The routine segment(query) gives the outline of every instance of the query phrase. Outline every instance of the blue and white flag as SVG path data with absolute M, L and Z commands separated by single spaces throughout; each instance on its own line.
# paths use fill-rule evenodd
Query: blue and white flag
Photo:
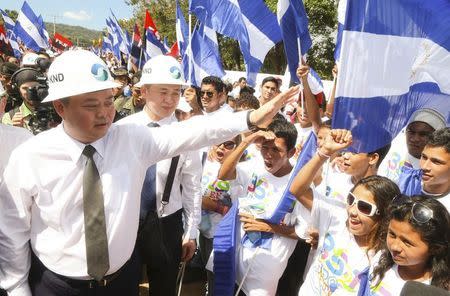
M 110 21 L 112 28 L 115 32 L 116 33 L 117 39 L 119 46 L 120 51 L 127 55 L 129 55 L 129 51 L 130 45 L 128 41 L 129 41 L 126 35 L 122 29 L 116 17 L 112 11 L 113 10 L 110 10 L 113 17 L 109 19 L 111 20 Z
M 49 46 L 48 41 L 41 26 L 41 23 L 38 17 L 33 11 L 26 1 L 25 1 L 18 15 L 14 28 L 14 32 L 18 40 L 20 40 L 27 47 L 37 52 L 43 49 L 47 49 Z
M 221 1 L 207 0 L 190 0 L 190 11 L 196 14 L 197 18 L 208 27 L 210 27 L 219 33 L 239 41 L 240 48 L 245 62 L 247 74 L 247 84 L 255 86 L 256 75 L 259 71 L 269 50 L 277 43 L 281 40 L 281 33 L 275 15 L 268 9 L 263 0 L 254 0 L 250 1 L 240 0 L 225 0 Z
M 19 59 L 22 55 L 22 54 L 14 32 L 15 23 L 14 22 L 8 15 L 6 12 L 0 9 L 3 18 L 6 31 L 6 36 L 8 39 L 12 49 L 13 49 L 14 56 Z
M 179 5 L 178 1 L 176 1 L 177 8 L 176 9 L 176 34 L 180 56 L 184 56 L 185 52 L 186 52 L 189 41 L 188 42 L 189 34 L 189 28 L 182 11 Z
M 310 72 L 307 77 L 308 83 L 312 93 L 315 95 L 316 95 L 324 91 L 323 84 L 323 83 L 320 77 L 317 72 L 315 72 L 313 68 L 310 68 Z
M 163 55 L 167 53 L 167 52 L 163 44 L 161 43 L 150 29 L 146 29 L 146 37 L 145 56 L 147 61 L 151 58 L 152 58 L 158 55 Z
M 308 19 L 303 4 L 302 0 L 279 0 L 277 6 L 277 16 L 283 38 L 284 47 L 290 74 L 291 82 L 300 83 L 300 82 L 296 74 L 297 69 L 300 64 L 300 56 L 304 56 L 308 51 L 312 44 L 308 28 Z
M 338 7 L 338 17 L 337 34 L 335 48 L 334 54 L 334 58 L 336 62 L 339 62 L 341 44 L 342 40 L 342 33 L 344 29 L 345 17 L 346 13 L 347 3 L 348 0 L 339 0 Z
M 446 0 L 353 0 L 348 2 L 340 56 L 340 65 L 334 108 L 333 127 L 351 129 L 354 142 L 352 149 L 362 152 L 371 152 L 389 143 L 407 123 L 411 115 L 418 109 L 430 108 L 441 113 L 448 123 L 450 122 L 450 2 Z
M 44 36 L 48 43 L 48 40 L 50 40 L 50 38 L 47 30 L 46 29 L 45 24 L 43 20 L 42 15 L 38 15 L 40 16 L 38 18 L 41 31 L 42 35 Z
M 190 44 L 191 48 L 190 52 L 188 51 L 183 58 L 183 68 L 185 77 L 190 77 L 187 75 L 191 74 L 190 79 L 186 79 L 193 85 L 200 87 L 202 79 L 207 76 L 216 76 L 220 78 L 224 77 L 225 75 L 220 57 L 216 32 L 210 28 L 202 24 L 197 28 L 195 29 L 192 35 Z M 186 73 L 186 69 L 185 64 L 189 62 L 189 57 L 191 70 Z
M 114 55 L 120 63 L 121 62 L 120 45 L 118 38 L 118 35 L 114 27 L 113 22 L 110 18 L 107 18 L 106 21 L 107 26 L 107 30 L 109 34 L 109 38 L 111 42 L 111 48 Z
M 112 44 L 111 40 L 107 36 L 103 36 L 102 49 L 103 52 L 113 52 Z

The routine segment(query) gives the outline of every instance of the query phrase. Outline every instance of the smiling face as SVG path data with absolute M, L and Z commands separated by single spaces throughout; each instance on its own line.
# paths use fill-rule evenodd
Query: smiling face
M 210 84 L 202 84 L 201 87 L 201 102 L 204 109 L 206 113 L 210 113 L 215 111 L 219 109 L 220 107 L 220 103 L 221 93 L 218 93 L 215 88 L 214 85 Z
M 363 214 L 359 211 L 357 207 L 356 201 L 353 205 L 347 207 L 348 220 L 347 220 L 350 233 L 357 237 L 368 237 L 376 231 L 376 227 L 378 223 L 377 216 L 372 216 L 370 217 Z M 376 203 L 374 195 L 362 185 L 358 185 L 353 191 L 353 195 L 359 200 L 364 201 L 371 204 L 376 205 Z
M 422 179 L 424 188 L 426 192 L 438 194 L 448 192 L 450 189 L 450 153 L 447 153 L 444 147 L 438 147 L 426 146 L 423 150 L 422 155 L 420 161 L 420 167 L 423 171 Z
M 268 81 L 262 85 L 261 88 L 261 95 L 263 99 L 264 102 L 267 102 L 274 98 L 277 93 L 277 90 L 278 88 L 276 83 L 272 81 Z
M 65 102 L 58 100 L 53 102 L 56 111 L 64 121 L 64 128 L 68 135 L 81 142 L 86 144 L 91 143 L 101 138 L 106 134 L 114 119 L 115 111 L 113 101 L 112 89 L 107 89 L 99 91 L 70 97 L 69 101 Z
M 153 121 L 158 121 L 171 115 L 175 110 L 178 105 L 180 97 L 181 89 L 180 85 L 145 85 L 141 87 L 141 93 L 143 98 L 145 99 L 148 110 L 151 114 L 149 114 Z
M 401 266 L 407 266 L 413 268 L 423 268 L 426 264 L 430 255 L 429 254 L 429 248 L 427 243 L 422 238 L 420 234 L 412 227 L 408 221 L 400 221 L 392 219 L 389 224 L 388 232 L 386 241 L 388 249 L 395 263 Z

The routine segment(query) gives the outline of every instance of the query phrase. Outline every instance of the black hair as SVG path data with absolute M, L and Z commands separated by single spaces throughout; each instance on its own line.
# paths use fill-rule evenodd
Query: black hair
M 377 162 L 376 164 L 376 168 L 378 168 L 379 167 L 381 163 L 384 159 L 389 151 L 391 146 L 391 143 L 388 144 L 374 151 L 368 153 L 368 155 L 377 154 L 378 154 L 379 157 Z
M 238 80 L 239 83 L 245 80 L 246 82 L 246 78 L 244 77 L 240 77 Z
M 261 87 L 265 85 L 264 84 L 268 82 L 274 82 L 278 90 L 279 86 L 279 82 L 276 77 L 271 76 L 267 76 L 269 77 L 264 78 L 261 84 Z
M 201 88 L 199 87 L 194 85 L 190 85 L 190 87 L 194 89 L 196 94 L 196 99 L 197 103 L 201 110 L 204 110 L 201 100 L 201 94 L 200 96 Z
M 378 222 L 375 226 L 374 231 L 369 236 L 369 250 L 375 250 L 375 252 L 383 248 L 386 237 L 387 227 L 388 224 L 386 219 L 389 213 L 388 208 L 392 200 L 397 196 L 401 194 L 400 190 L 396 184 L 391 180 L 382 176 L 375 175 L 366 177 L 358 181 L 350 191 L 352 194 L 358 186 L 362 186 L 373 195 L 378 212 L 374 218 L 378 220 Z
M 248 93 L 252 95 L 255 93 L 255 89 L 247 85 L 247 86 L 244 87 L 240 89 L 239 95 L 242 95 L 244 93 Z
M 231 92 L 232 92 L 233 88 L 232 84 L 228 83 L 225 83 L 225 90 L 227 94 Z
M 246 110 L 251 109 L 257 109 L 260 107 L 260 103 L 256 97 L 249 93 L 244 93 L 240 95 L 238 99 L 236 99 L 236 108 L 242 108 Z
M 447 153 L 450 153 L 450 127 L 446 127 L 441 129 L 440 129 L 433 132 L 427 144 L 427 146 L 434 147 L 441 147 L 445 149 Z
M 289 151 L 295 147 L 296 142 L 298 133 L 294 125 L 283 118 L 283 120 L 279 119 L 274 119 L 267 129 L 268 130 L 273 132 L 277 138 L 281 138 L 285 140 L 287 151 Z
M 217 93 L 219 93 L 224 92 L 225 86 L 225 85 L 221 79 L 219 77 L 215 76 L 206 76 L 208 77 L 204 77 L 201 83 L 203 85 L 213 85 Z
M 445 206 L 433 198 L 422 195 L 411 196 L 411 203 L 405 203 L 398 206 L 392 206 L 390 209 L 389 221 L 394 220 L 402 222 L 407 221 L 415 231 L 419 233 L 423 241 L 427 243 L 429 250 L 429 254 L 428 267 L 431 269 L 432 275 L 431 285 L 448 290 L 450 287 L 450 249 L 449 245 L 450 237 L 450 216 Z M 381 282 L 385 274 L 394 264 L 391 253 L 386 244 L 377 265 L 374 269 L 372 279 L 378 278 L 377 285 Z M 412 215 L 412 207 L 417 204 L 425 206 L 432 211 L 433 216 L 427 223 L 420 223 L 415 220 Z

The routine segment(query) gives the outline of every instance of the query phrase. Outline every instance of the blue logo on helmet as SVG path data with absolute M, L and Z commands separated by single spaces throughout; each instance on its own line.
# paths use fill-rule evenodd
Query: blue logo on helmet
M 93 64 L 91 68 L 91 72 L 95 78 L 96 79 L 100 81 L 107 81 L 109 76 L 108 71 L 104 65 L 98 64 Z
M 174 66 L 172 66 L 169 70 L 171 74 L 171 76 L 175 79 L 179 79 L 181 77 L 181 73 L 178 67 Z

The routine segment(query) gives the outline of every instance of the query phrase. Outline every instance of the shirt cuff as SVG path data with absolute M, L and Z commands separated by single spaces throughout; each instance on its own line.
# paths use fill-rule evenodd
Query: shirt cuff
M 185 231 L 183 236 L 183 240 L 188 239 L 196 240 L 198 238 L 199 232 L 198 228 L 194 227 L 190 226 L 192 227 L 187 227 Z
M 31 291 L 29 286 L 28 281 L 25 282 L 12 289 L 8 291 L 8 296 L 32 296 Z

